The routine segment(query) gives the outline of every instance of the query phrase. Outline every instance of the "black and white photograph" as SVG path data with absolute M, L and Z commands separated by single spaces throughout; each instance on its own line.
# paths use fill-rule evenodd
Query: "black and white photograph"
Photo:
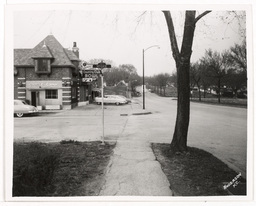
M 14 4 L 5 6 L 4 83 L 4 182 L 5 201 L 23 202 L 66 201 L 100 201 L 127 202 L 138 201 L 191 202 L 252 201 L 253 197 L 254 170 L 253 97 L 253 23 L 252 4 L 221 4 L 215 5 L 193 4 L 93 4 L 79 3 L 75 4 L 46 4 Z

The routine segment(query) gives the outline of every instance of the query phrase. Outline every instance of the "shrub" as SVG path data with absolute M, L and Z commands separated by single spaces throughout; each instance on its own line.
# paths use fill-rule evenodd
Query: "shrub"
M 79 141 L 71 140 L 63 140 L 59 142 L 61 143 L 59 144 L 80 144 L 80 142 Z
M 58 164 L 58 157 L 46 144 L 35 142 L 25 144 L 19 143 L 14 143 L 13 174 L 13 196 L 43 196 L 49 194 L 54 190 L 54 186 L 51 184 L 52 182 L 54 171 Z

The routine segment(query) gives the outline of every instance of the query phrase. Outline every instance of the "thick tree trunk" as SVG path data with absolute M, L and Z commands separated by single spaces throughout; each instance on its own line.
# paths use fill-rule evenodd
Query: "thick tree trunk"
M 183 39 L 181 48 L 180 52 L 179 50 L 176 38 L 176 36 L 172 19 L 170 11 L 163 11 L 166 21 L 168 28 L 169 35 L 173 57 L 176 63 L 177 75 L 177 91 L 178 95 L 177 106 L 177 112 L 175 128 L 171 145 L 171 152 L 175 153 L 178 152 L 183 152 L 187 151 L 187 137 L 189 124 L 190 114 L 190 77 L 189 73 L 190 69 L 190 59 L 192 52 L 192 47 L 196 22 L 205 15 L 211 11 L 205 11 L 195 19 L 195 11 L 186 11 Z
M 177 114 L 176 121 L 175 130 L 171 144 L 171 148 L 172 152 L 183 152 L 187 151 L 187 137 L 189 124 L 190 114 L 190 59 L 192 52 L 192 48 L 195 26 L 195 11 L 186 11 L 185 24 L 182 44 L 179 61 L 176 61 L 177 73 L 178 94 L 177 109 Z
M 177 80 L 178 88 L 178 92 L 177 111 L 177 115 L 176 119 L 175 130 L 171 144 L 171 151 L 174 152 L 182 152 L 187 151 L 187 136 L 189 124 L 190 114 L 190 101 L 189 99 L 190 95 L 189 74 L 189 65 L 191 64 L 185 62 L 181 64 L 177 74 L 178 82 Z

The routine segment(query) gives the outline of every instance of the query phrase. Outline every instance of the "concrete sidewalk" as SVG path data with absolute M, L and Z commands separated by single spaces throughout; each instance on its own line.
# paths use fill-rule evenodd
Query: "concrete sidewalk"
M 127 119 L 126 123 L 122 131 L 117 140 L 117 144 L 106 175 L 106 182 L 100 193 L 101 196 L 172 196 L 173 194 L 169 187 L 169 183 L 166 176 L 163 172 L 159 163 L 156 159 L 150 146 L 150 143 L 147 139 L 147 135 L 143 131 L 139 132 L 138 131 L 141 126 L 136 115 L 130 115 Z M 138 113 L 142 114 L 148 111 L 146 111 L 141 109 L 140 105 L 133 104 L 132 113 Z

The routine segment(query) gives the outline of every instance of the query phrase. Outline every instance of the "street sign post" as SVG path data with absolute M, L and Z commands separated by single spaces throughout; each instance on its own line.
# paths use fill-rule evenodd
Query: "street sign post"
M 104 82 L 102 70 L 105 68 L 111 68 L 111 65 L 108 65 L 102 61 L 100 63 L 96 64 L 93 65 L 93 68 L 97 68 L 100 70 L 94 70 L 101 73 L 99 73 L 101 76 L 101 84 L 102 88 L 101 88 L 102 104 L 102 144 L 105 144 L 104 139 L 104 86 L 103 84 Z
M 101 82 L 102 88 L 100 89 L 102 89 L 101 93 L 102 97 L 102 144 L 106 144 L 104 142 L 104 92 L 103 79 L 103 75 L 101 75 Z
M 105 68 L 111 68 L 111 65 L 107 64 L 102 61 L 100 63 L 92 65 L 92 68 L 88 68 L 88 66 L 87 62 L 83 61 L 81 61 L 80 64 L 80 68 L 81 68 L 80 72 L 83 77 L 82 80 L 82 82 L 86 82 L 87 83 L 92 82 L 98 79 L 99 76 L 101 76 L 101 83 L 102 89 L 101 87 L 102 105 L 102 144 L 106 144 L 104 142 L 104 87 L 103 83 L 104 83 L 102 70 Z

